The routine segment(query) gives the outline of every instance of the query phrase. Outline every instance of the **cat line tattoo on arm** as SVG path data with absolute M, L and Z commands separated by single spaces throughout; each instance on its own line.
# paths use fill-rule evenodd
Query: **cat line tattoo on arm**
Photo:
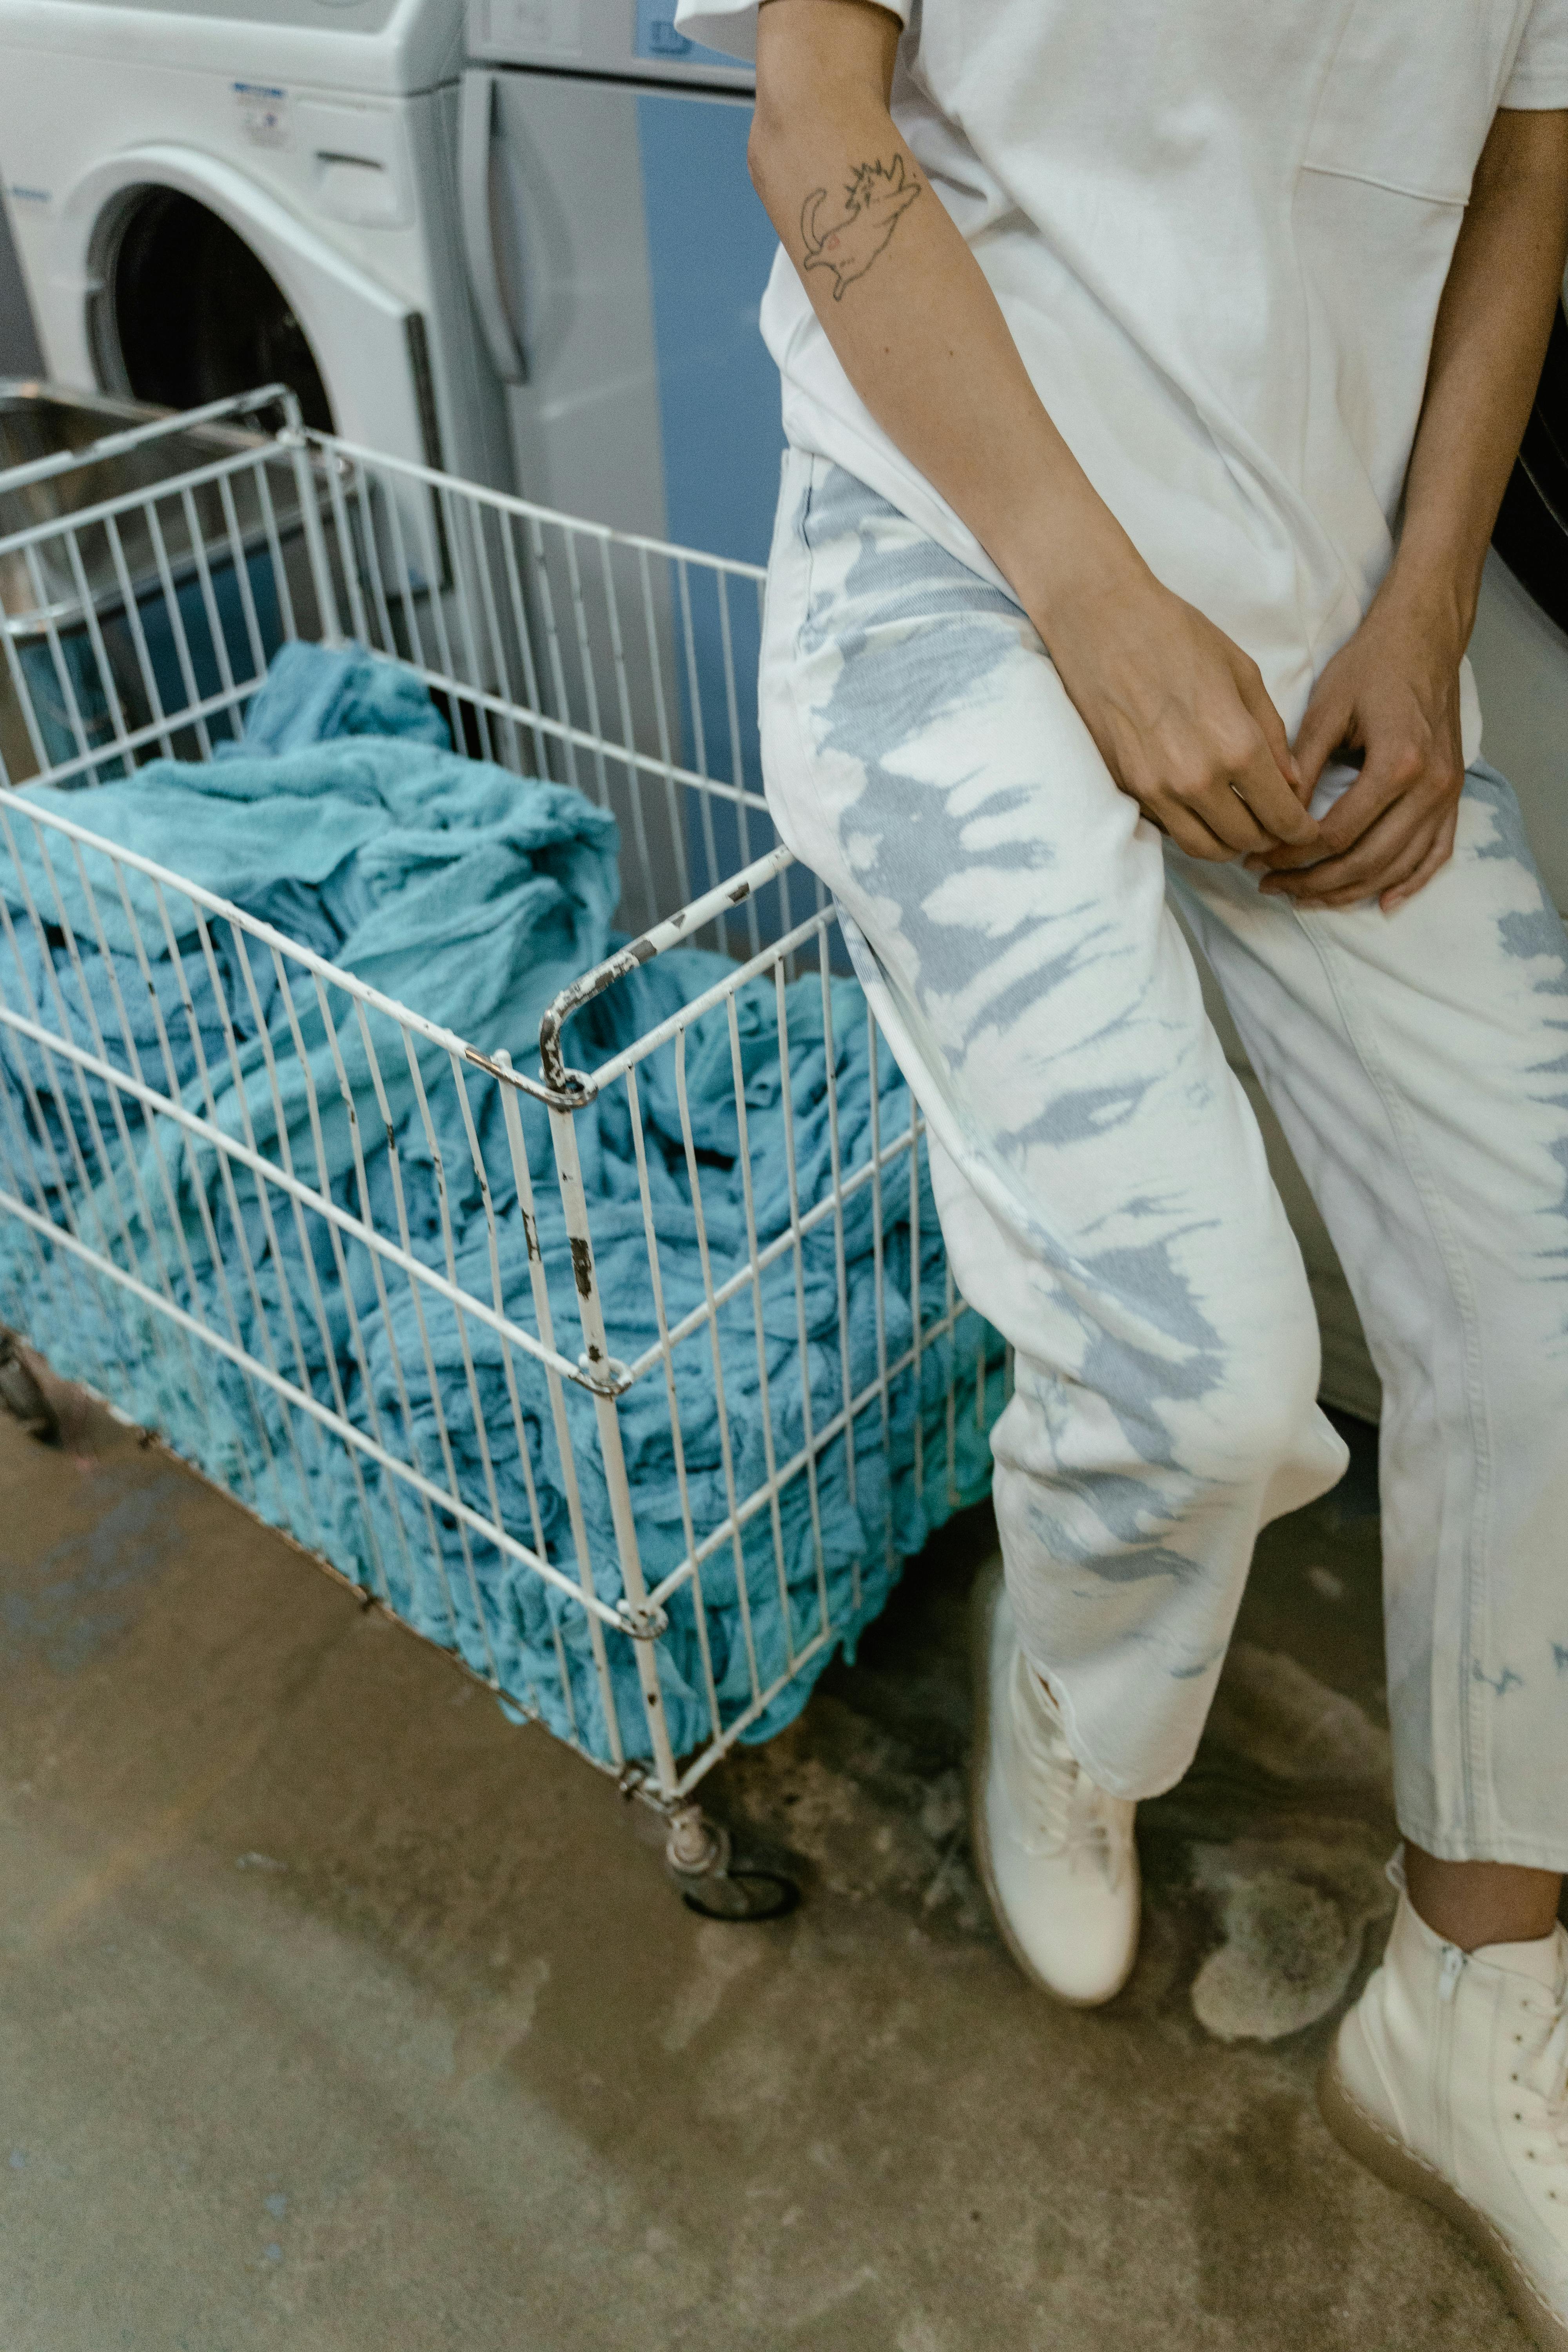
M 828 192 L 818 188 L 805 199 L 800 218 L 805 251 L 802 271 L 826 268 L 835 275 L 834 299 L 841 299 L 846 287 L 865 275 L 888 245 L 900 218 L 921 193 L 921 183 L 907 178 L 902 156 L 895 153 L 890 167 L 876 161 L 859 165 L 847 189 L 845 217 L 824 229 L 819 226 L 819 213 Z

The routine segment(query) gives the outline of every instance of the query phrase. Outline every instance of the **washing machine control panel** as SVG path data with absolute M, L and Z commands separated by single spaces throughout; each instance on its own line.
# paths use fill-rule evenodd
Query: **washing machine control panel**
M 696 87 L 730 88 L 751 93 L 756 81 L 752 67 L 680 35 L 674 24 L 676 0 L 468 0 L 468 48 L 471 60 L 636 80 L 679 82 Z

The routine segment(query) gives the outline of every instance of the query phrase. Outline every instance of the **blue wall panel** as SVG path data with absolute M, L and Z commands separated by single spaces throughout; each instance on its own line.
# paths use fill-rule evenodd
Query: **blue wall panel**
M 637 98 L 659 398 L 667 527 L 669 539 L 694 549 L 759 563 L 766 562 L 784 444 L 777 372 L 761 339 L 757 313 L 777 240 L 750 182 L 745 157 L 751 106 L 649 91 Z M 708 771 L 729 777 L 732 720 L 723 686 L 721 615 L 710 578 L 692 580 L 692 617 Z M 760 635 L 756 592 L 742 581 L 729 594 L 729 615 L 744 780 L 754 791 L 762 782 L 755 753 L 755 691 Z M 692 813 L 689 845 L 695 876 L 714 881 L 772 845 L 772 827 L 754 815 L 742 824 L 731 807 L 710 806 L 711 845 Z M 688 761 L 698 765 L 699 745 L 684 676 L 681 684 Z
M 637 99 L 660 398 L 668 529 L 672 539 L 712 552 L 765 562 L 776 498 L 783 438 L 777 372 L 761 340 L 757 314 L 777 241 L 746 172 L 745 150 L 752 112 L 748 105 L 647 90 Z

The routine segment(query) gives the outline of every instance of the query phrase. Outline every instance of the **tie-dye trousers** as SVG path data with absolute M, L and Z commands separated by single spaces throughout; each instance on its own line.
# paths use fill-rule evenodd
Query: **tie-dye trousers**
M 1119 792 L 1022 609 L 839 467 L 789 453 L 771 563 L 761 673 L 764 774 L 781 835 L 830 887 L 879 1022 L 928 1118 L 937 1201 L 958 1286 L 1016 1348 L 1016 1390 L 994 1432 L 995 1502 L 1010 1593 L 1026 1652 L 1059 1696 L 1079 1759 L 1101 1786 L 1136 1799 L 1173 1784 L 1194 1755 L 1260 1527 L 1332 1486 L 1346 1451 L 1316 1403 L 1320 1346 L 1305 1274 L 1247 1102 L 1207 1018 L 1173 900 L 1200 941 L 1338 1247 L 1384 1386 L 1381 1461 L 1389 1696 L 1401 1830 L 1434 1854 L 1568 1869 L 1568 940 L 1536 872 L 1508 783 L 1479 763 L 1467 776 L 1454 859 L 1400 910 L 1315 911 L 1264 896 L 1243 866 L 1188 860 Z

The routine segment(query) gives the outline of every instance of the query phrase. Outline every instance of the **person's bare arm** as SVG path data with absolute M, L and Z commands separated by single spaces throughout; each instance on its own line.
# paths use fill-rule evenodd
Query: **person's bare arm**
M 1294 747 L 1305 783 L 1314 785 L 1328 757 L 1342 749 L 1361 756 L 1362 775 L 1324 819 L 1314 864 L 1300 871 L 1276 871 L 1262 887 L 1314 906 L 1347 906 L 1375 894 L 1387 912 L 1425 886 L 1452 854 L 1463 777 L 1458 671 L 1474 621 L 1486 549 L 1532 400 L 1568 252 L 1568 111 L 1500 111 L 1484 147 L 1438 313 L 1423 410 L 1408 472 L 1403 524 L 1394 562 L 1363 624 L 1320 677 Z M 1300 854 L 1286 849 L 1257 863 L 1293 868 Z
M 1089 481 L 1037 397 L 984 274 L 893 124 L 888 107 L 900 25 L 876 0 L 763 0 L 757 30 L 757 100 L 750 149 L 753 181 L 850 381 L 881 427 L 970 527 L 1011 584 L 1039 633 L 1118 784 L 1192 855 L 1216 860 L 1287 843 L 1311 847 L 1318 830 L 1303 808 L 1283 728 L 1253 661 L 1215 625 L 1157 581 Z

